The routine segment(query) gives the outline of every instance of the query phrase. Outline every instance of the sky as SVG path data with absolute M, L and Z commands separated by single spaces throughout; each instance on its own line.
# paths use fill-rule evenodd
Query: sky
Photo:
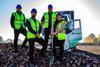
M 90 33 L 94 33 L 96 36 L 100 35 L 100 29 L 99 31 L 100 27 L 100 0 L 0 0 L 0 9 L 1 7 L 0 12 L 0 36 L 4 37 L 3 38 L 3 40 L 9 39 L 13 39 L 14 37 L 13 30 L 10 25 L 10 19 L 12 12 L 15 12 L 16 10 L 16 6 L 17 4 L 21 4 L 22 6 L 22 10 L 26 17 L 27 18 L 31 17 L 30 12 L 32 8 L 36 8 L 38 13 L 37 14 L 36 18 L 39 20 L 41 20 L 41 18 L 44 12 L 48 11 L 47 10 L 48 5 L 51 4 L 53 5 L 53 11 L 59 11 L 74 10 L 75 15 L 75 19 L 79 18 L 80 20 L 81 18 L 82 31 L 82 35 L 83 39 L 89 35 Z M 20 34 L 19 39 L 23 40 L 25 38 L 23 37 L 25 36 L 21 35 Z

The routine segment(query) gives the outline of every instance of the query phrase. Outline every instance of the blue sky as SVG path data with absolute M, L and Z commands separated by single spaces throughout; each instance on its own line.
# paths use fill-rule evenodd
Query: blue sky
M 10 26 L 10 21 L 11 13 L 15 11 L 16 11 L 16 6 L 17 4 L 21 4 L 23 9 L 22 8 L 23 13 L 25 13 L 26 18 L 29 18 L 30 16 L 30 10 L 35 7 L 37 10 L 38 11 L 37 18 L 38 19 L 40 20 L 44 12 L 48 10 L 47 9 L 48 4 L 53 4 L 54 8 L 54 11 L 70 10 L 74 10 L 75 12 L 75 18 L 80 18 L 82 22 L 82 28 L 83 38 L 84 38 L 90 34 L 91 33 L 97 34 L 96 35 L 97 37 L 100 33 L 100 30 L 97 29 L 100 29 L 100 4 L 99 6 L 100 2 L 99 0 L 0 0 L 0 16 L 1 14 L 0 19 L 0 36 L 2 36 L 4 40 L 9 39 L 7 38 L 13 39 L 13 30 Z M 21 34 L 19 38 L 22 39 L 24 38 Z

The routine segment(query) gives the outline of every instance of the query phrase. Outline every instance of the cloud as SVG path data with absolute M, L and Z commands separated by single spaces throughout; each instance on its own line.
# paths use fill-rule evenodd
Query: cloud
M 81 0 L 82 3 L 87 6 L 90 11 L 91 11 L 93 15 L 97 16 L 99 19 L 100 17 L 99 13 L 100 15 L 100 0 Z
M 54 8 L 54 11 L 72 10 L 76 11 L 75 12 L 75 18 L 80 18 L 82 22 L 82 32 L 83 38 L 87 36 L 88 34 L 93 33 L 97 35 L 100 34 L 100 31 L 96 29 L 99 29 L 100 27 L 100 15 L 99 17 L 100 9 L 100 5 L 98 4 L 100 1 L 98 0 L 9 0 L 11 1 L 5 0 L 1 0 L 0 5 L 1 10 L 0 11 L 0 16 L 1 14 L 0 19 L 1 19 L 0 26 L 0 35 L 2 35 L 4 39 L 11 38 L 13 39 L 13 30 L 10 26 L 10 17 L 12 12 L 17 10 L 15 8 L 17 4 L 21 4 L 23 9 L 22 11 L 25 13 L 27 19 L 28 18 L 31 16 L 30 13 L 31 9 L 35 7 L 36 8 L 38 12 L 36 18 L 37 16 L 37 19 L 41 20 L 41 18 L 43 14 L 43 13 L 47 11 L 47 8 L 48 4 L 53 4 Z M 22 35 L 20 38 L 22 39 Z

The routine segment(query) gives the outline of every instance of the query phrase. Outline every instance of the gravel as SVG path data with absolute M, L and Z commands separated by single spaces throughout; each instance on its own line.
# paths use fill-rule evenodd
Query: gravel
M 65 51 L 62 58 L 54 58 L 53 64 L 52 65 L 50 64 L 49 63 L 51 55 L 50 56 L 50 51 L 47 50 L 45 53 L 46 57 L 43 57 L 39 55 L 40 51 L 40 49 L 35 48 L 34 51 L 34 56 L 33 54 L 34 60 L 34 64 L 31 64 L 28 60 L 29 58 L 28 53 L 29 55 L 28 51 L 29 53 L 29 48 L 21 48 L 20 44 L 19 46 L 18 44 L 18 48 L 19 52 L 17 53 L 12 52 L 14 51 L 13 47 L 13 43 L 3 43 L 1 44 L 0 42 L 0 67 L 100 67 L 100 55 L 96 55 L 88 52 L 76 49 L 75 51 Z

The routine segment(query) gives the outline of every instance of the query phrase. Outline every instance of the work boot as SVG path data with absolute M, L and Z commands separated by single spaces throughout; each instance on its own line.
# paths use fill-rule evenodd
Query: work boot
M 14 51 L 15 53 L 19 52 L 18 49 L 15 49 Z
M 40 56 L 45 57 L 46 57 L 46 52 L 45 48 L 42 48 L 40 54 Z
M 35 67 L 35 65 L 33 61 L 29 61 L 29 67 Z
M 42 57 L 46 57 L 46 54 L 42 52 L 41 51 L 39 55 Z
M 29 67 L 35 67 L 35 64 L 31 64 L 30 62 Z
M 34 64 L 34 60 L 30 58 L 29 57 L 29 62 L 32 64 Z
M 25 45 L 21 45 L 22 48 L 27 48 L 29 47 Z

